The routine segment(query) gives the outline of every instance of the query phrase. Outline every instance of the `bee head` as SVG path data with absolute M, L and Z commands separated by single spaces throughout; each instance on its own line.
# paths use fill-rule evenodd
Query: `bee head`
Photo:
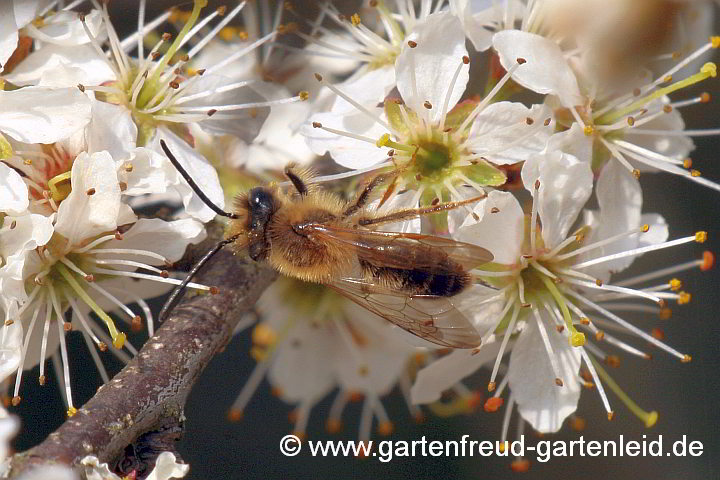
M 231 222 L 230 231 L 231 235 L 240 235 L 235 243 L 236 247 L 243 248 L 247 247 L 249 255 L 252 259 L 257 261 L 265 258 L 270 247 L 265 234 L 266 226 L 277 208 L 277 202 L 271 190 L 265 187 L 254 187 L 246 194 L 236 197 L 234 213 L 238 217 Z

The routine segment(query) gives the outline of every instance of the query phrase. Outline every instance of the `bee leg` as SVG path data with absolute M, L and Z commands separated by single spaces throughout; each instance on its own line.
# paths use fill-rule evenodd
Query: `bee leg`
M 363 226 L 374 225 L 399 221 L 421 216 L 447 211 L 482 200 L 488 195 L 484 194 L 483 195 L 460 201 L 440 203 L 439 204 L 430 206 L 396 211 L 380 217 L 365 217 L 358 219 L 358 225 Z
M 343 211 L 342 216 L 344 218 L 351 216 L 363 208 L 367 203 L 373 190 L 378 186 L 395 177 L 399 174 L 396 170 L 392 172 L 380 174 L 371 179 L 353 201 L 349 203 L 347 208 Z
M 308 194 L 308 188 L 306 184 L 299 175 L 294 172 L 294 163 L 285 167 L 284 173 L 292 183 L 297 191 L 302 197 Z

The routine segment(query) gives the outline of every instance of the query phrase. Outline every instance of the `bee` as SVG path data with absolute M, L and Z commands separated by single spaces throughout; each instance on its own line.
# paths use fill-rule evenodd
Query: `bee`
M 207 198 L 161 140 L 161 145 L 166 155 L 198 196 L 218 214 L 229 219 L 225 238 L 199 260 L 168 300 L 160 315 L 161 320 L 184 287 L 208 259 L 227 244 L 237 252 L 246 252 L 252 260 L 266 263 L 281 274 L 307 281 L 326 285 L 368 310 L 413 334 L 439 345 L 456 348 L 476 348 L 481 342 L 480 336 L 466 316 L 455 307 L 453 300 L 473 283 L 472 269 L 493 260 L 493 255 L 487 250 L 475 245 L 437 236 L 377 230 L 383 225 L 449 210 L 480 200 L 483 196 L 460 201 L 440 203 L 426 207 L 398 210 L 385 214 L 369 211 L 367 205 L 375 188 L 392 178 L 396 173 L 380 174 L 369 181 L 351 201 L 344 201 L 334 194 L 309 183 L 307 174 L 288 167 L 283 171 L 295 190 L 286 194 L 279 185 L 259 186 L 235 198 L 233 212 L 225 212 Z

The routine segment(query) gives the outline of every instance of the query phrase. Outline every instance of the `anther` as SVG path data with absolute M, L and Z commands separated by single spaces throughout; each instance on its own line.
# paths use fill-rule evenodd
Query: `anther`
M 38 379 L 39 385 L 44 386 L 46 382 L 46 378 L 45 375 L 40 375 Z
M 579 319 L 580 323 L 587 326 L 588 325 L 590 325 L 590 319 L 586 317 L 583 317 Z
M 620 359 L 618 356 L 614 355 L 608 355 L 604 358 L 604 362 L 609 366 L 614 368 L 618 368 L 620 365 Z
M 602 287 L 603 285 L 603 281 L 599 278 L 595 280 L 595 282 L 598 287 Z
M 715 263 L 715 258 L 714 254 L 710 251 L 704 251 L 703 254 L 702 264 L 700 266 L 700 271 L 707 271 L 713 268 Z
M 489 392 L 493 392 L 496 388 L 496 382 L 489 382 L 487 388 Z
M 150 56 L 153 61 L 157 61 L 158 59 L 162 57 L 162 55 L 161 53 L 156 51 L 157 52 L 152 52 Z
M 673 111 L 673 107 L 670 105 L 667 105 L 663 106 L 663 112 L 666 113 L 671 113 Z
M 534 124 L 534 120 L 532 118 L 528 117 L 527 116 L 526 121 L 525 119 L 527 125 L 532 125 Z
M 440 199 L 437 197 L 436 197 L 431 201 L 431 205 L 434 206 L 440 203 Z
M 124 237 L 121 232 L 117 231 L 116 231 L 114 236 L 116 240 L 123 240 Z
M 426 100 L 423 104 L 424 107 L 429 110 L 430 109 L 432 109 L 432 104 L 428 101 Z
M 163 278 L 169 278 L 169 272 L 167 270 L 163 270 L 160 272 L 160 276 Z
M 94 188 L 89 188 L 86 192 L 87 195 L 90 196 L 94 195 L 96 193 L 96 189 L 93 187 Z
M 528 62 L 527 61 L 525 58 L 520 57 L 516 58 L 516 62 L 521 65 L 522 65 Z
M 662 308 L 658 313 L 658 317 L 662 320 L 666 320 L 670 319 L 672 315 L 672 311 L 671 309 L 666 307 L 667 308 Z
M 555 384 L 559 387 L 563 387 L 564 385 L 564 383 L 562 379 L 560 378 L 555 378 Z
M 684 305 L 690 303 L 692 296 L 690 293 L 681 291 L 678 295 L 680 295 L 679 296 L 677 300 L 678 305 Z
M 136 315 L 131 321 L 131 330 L 134 332 L 138 332 L 142 330 L 143 326 L 142 318 L 138 315 Z
M 693 163 L 692 159 L 688 157 L 689 158 L 684 159 L 683 162 L 683 167 L 687 169 L 689 169 L 691 168 Z
M 698 243 L 703 243 L 707 240 L 708 236 L 707 232 L 705 231 L 700 231 L 695 234 L 695 241 Z
M 504 403 L 504 399 L 501 397 L 490 397 L 485 402 L 483 407 L 485 412 L 491 413 L 492 412 L 496 412 Z
M 204 69 L 200 69 L 195 72 L 197 75 L 201 76 L 205 73 L 206 69 L 202 68 Z
M 322 123 L 315 121 L 312 123 L 313 128 L 321 128 L 323 127 Z
M 593 126 L 591 125 L 586 125 L 583 130 L 583 131 L 586 136 L 590 136 L 593 134 L 595 130 Z
M 556 331 L 559 333 L 561 333 L 563 332 L 565 328 L 564 325 L 557 325 L 556 327 Z
M 537 190 L 539 190 L 540 186 L 540 180 L 538 180 L 540 179 L 536 180 L 534 184 L 534 188 Z
M 499 213 L 500 211 L 501 210 L 497 207 L 493 207 L 490 209 L 490 213 Z
M 168 42 L 166 41 L 170 41 L 172 39 L 172 35 L 169 33 L 166 32 L 162 34 L 162 40 Z
M 117 183 L 119 187 L 121 192 L 123 192 L 127 190 L 128 186 L 126 182 L 122 182 L 122 181 Z
M 171 81 L 167 84 L 173 89 L 178 89 L 180 86 L 178 82 L 173 80 L 174 81 Z
M 627 119 L 627 124 L 632 127 L 635 123 L 635 118 L 631 116 L 628 116 Z
M 126 162 L 123 167 L 126 172 L 129 173 L 133 171 L 133 166 L 130 162 Z
M 462 57 L 462 59 L 463 63 L 467 65 L 468 64 L 470 63 L 470 59 L 469 56 L 466 55 Z
M 102 352 L 106 352 L 108 349 L 108 348 L 107 344 L 103 342 L 99 342 L 97 345 L 98 349 Z
M 642 92 L 640 88 L 635 88 L 632 93 L 633 95 L 633 96 L 637 97 L 641 95 Z
M 662 79 L 664 83 L 668 83 L 672 82 L 673 78 L 672 75 L 668 75 Z
M 672 291 L 677 291 L 681 289 L 683 285 L 682 281 L 680 279 L 674 278 L 669 281 L 669 286 Z
M 212 286 L 209 288 L 209 292 L 211 295 L 215 295 L 219 293 L 219 291 L 218 287 L 214 286 Z
M 94 281 L 94 275 L 92 274 L 88 274 L 84 276 L 84 280 L 89 283 L 95 282 Z
M 65 332 L 69 332 L 72 331 L 72 323 L 70 322 L 63 322 L 63 329 Z
M 21 397 L 19 396 L 14 396 L 11 401 L 11 402 L 13 406 L 17 406 L 19 405 L 21 401 Z
M 13 230 L 15 229 L 17 225 L 17 221 L 16 220 L 12 220 L 12 221 L 9 228 L 11 229 L 9 230 Z
M 339 419 L 331 418 L 326 421 L 326 422 L 325 426 L 328 433 L 333 434 L 339 433 L 342 429 L 342 423 Z
M 632 174 L 635 177 L 633 178 L 639 179 L 641 174 L 641 172 L 637 169 L 633 169 Z
M 584 430 L 586 426 L 586 422 L 582 417 L 576 416 L 575 415 L 571 417 L 571 421 L 570 424 L 572 429 L 576 431 L 582 431 Z
M 69 407 L 66 413 L 68 417 L 72 417 L 77 413 L 77 409 L 74 407 Z
M 547 118 L 544 122 L 544 126 L 549 126 L 552 120 L 551 118 Z
M 692 361 L 692 359 L 691 355 L 687 354 L 686 354 L 683 356 L 682 363 L 688 363 Z
M 218 15 L 222 16 L 226 13 L 227 7 L 223 5 L 217 8 L 216 11 Z
M 665 336 L 663 330 L 662 330 L 658 328 L 652 328 L 651 333 L 652 337 L 658 340 L 664 340 Z
M 416 48 L 418 44 L 415 41 L 409 40 L 407 43 L 410 48 Z
M 298 92 L 297 96 L 303 101 L 307 101 L 309 99 L 310 95 L 308 91 L 303 91 L 305 90 Z
M 690 173 L 692 177 L 699 177 L 701 176 L 701 172 L 693 169 L 694 170 L 690 170 Z
M 615 413 L 614 411 L 610 411 L 607 413 L 607 417 L 609 421 L 612 421 L 614 417 Z
M 213 116 L 216 112 L 217 114 L 217 109 L 210 109 L 209 111 L 208 109 L 207 116 L 209 117 Z
M 321 74 L 317 73 L 314 74 L 315 79 L 319 82 L 322 82 L 323 80 L 323 76 Z
M 77 87 L 80 91 L 84 93 L 85 91 L 85 86 L 81 84 L 78 84 Z
M 394 430 L 394 424 L 390 421 L 381 421 L 383 422 L 379 422 L 377 429 L 377 433 L 382 436 L 387 436 L 392 434 Z
M 510 467 L 513 472 L 518 473 L 524 473 L 528 471 L 530 467 L 530 460 L 523 458 L 519 458 L 510 463 Z
M 356 13 L 355 13 L 351 16 L 350 21 L 351 19 L 351 24 L 356 27 L 361 23 L 361 19 L 359 15 Z
M 14 322 L 14 320 L 10 319 L 9 319 L 4 322 L 5 327 L 6 326 L 11 326 Z
M 522 308 L 529 308 L 533 306 L 529 303 L 521 303 L 520 306 Z
M 602 341 L 604 337 L 605 334 L 604 333 L 602 330 L 598 330 L 595 335 L 596 340 L 598 341 Z

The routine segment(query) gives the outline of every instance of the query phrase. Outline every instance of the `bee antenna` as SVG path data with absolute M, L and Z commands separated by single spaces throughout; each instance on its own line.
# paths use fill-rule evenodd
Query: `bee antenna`
M 201 268 L 219 251 L 226 245 L 235 241 L 239 236 L 239 234 L 226 239 L 222 240 L 206 253 L 196 262 L 183 280 L 182 283 L 175 287 L 175 288 L 168 299 L 163 306 L 159 314 L 158 318 L 160 322 L 164 321 L 168 313 L 176 304 L 180 299 L 182 294 L 187 286 Z
M 173 154 L 163 139 L 161 139 L 160 144 L 164 152 L 170 161 L 178 171 L 198 197 L 210 208 L 219 215 L 234 219 L 239 218 L 236 214 L 225 211 L 216 205 L 206 196 Z

